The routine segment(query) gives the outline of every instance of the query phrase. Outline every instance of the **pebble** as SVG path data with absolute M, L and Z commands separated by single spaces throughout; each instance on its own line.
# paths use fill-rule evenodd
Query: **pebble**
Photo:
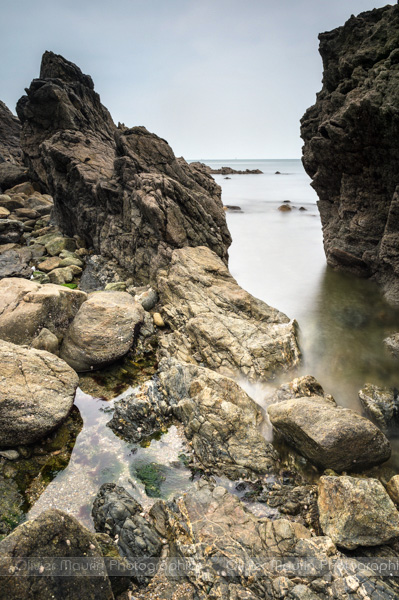
M 158 327 L 165 327 L 165 324 L 163 319 L 160 313 L 154 313 L 153 316 L 153 320 L 154 324 Z
M 19 454 L 18 451 L 11 449 L 9 450 L 1 450 L 0 452 L 0 456 L 7 459 L 8 460 L 16 460 L 19 458 Z

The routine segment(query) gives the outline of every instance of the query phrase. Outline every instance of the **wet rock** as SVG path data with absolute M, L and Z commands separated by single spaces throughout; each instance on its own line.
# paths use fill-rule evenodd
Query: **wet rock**
M 19 243 L 21 239 L 24 232 L 24 225 L 20 221 L 9 219 L 0 219 L 0 244 L 15 243 Z
M 44 327 L 39 333 L 32 341 L 32 348 L 40 350 L 44 350 L 53 354 L 58 355 L 59 346 L 59 342 L 57 337 L 50 331 Z
M 389 350 L 393 357 L 398 358 L 399 356 L 399 333 L 396 333 L 384 339 L 384 343 L 385 347 Z
M 140 303 L 145 310 L 148 311 L 152 310 L 158 302 L 158 297 L 157 292 L 150 288 L 140 293 L 136 294 L 135 300 Z
M 157 378 L 144 383 L 138 391 L 128 395 L 114 403 L 114 412 L 112 420 L 106 424 L 118 435 L 131 442 L 138 442 L 162 430 L 166 430 L 170 422 L 172 411 L 159 389 Z
M 32 270 L 29 264 L 32 257 L 31 251 L 27 248 L 19 248 L 21 249 L 9 250 L 0 255 L 0 279 L 14 277 L 31 278 Z
M 234 174 L 263 174 L 262 170 L 256 169 L 252 170 L 248 169 L 242 170 L 237 170 L 230 167 L 226 166 L 216 169 L 214 169 L 208 165 L 200 162 L 190 162 L 190 167 L 195 169 L 204 173 L 213 174 L 227 175 Z
M 399 475 L 394 475 L 389 481 L 386 488 L 389 495 L 392 500 L 395 504 L 399 504 Z
M 41 182 L 49 189 L 54 198 L 54 216 L 62 231 L 69 236 L 79 235 L 90 248 L 107 259 L 112 258 L 130 273 L 138 283 L 148 283 L 160 266 L 168 263 L 173 249 L 185 246 L 207 245 L 226 262 L 227 249 L 231 242 L 221 201 L 221 190 L 211 176 L 194 169 L 182 159 L 177 159 L 166 141 L 140 127 L 115 126 L 108 112 L 101 104 L 90 77 L 83 74 L 80 69 L 60 56 L 47 52 L 43 55 L 39 80 L 33 81 L 26 95 L 18 101 L 17 112 L 22 123 L 21 141 L 25 157 Z M 53 70 L 58 74 L 55 82 Z M 66 170 L 71 176 L 65 177 Z
M 129 494 L 123 488 L 111 483 L 102 485 L 93 505 L 92 514 L 96 531 L 103 532 L 118 540 L 118 546 L 123 556 L 130 558 L 144 557 L 156 557 L 160 555 L 163 545 L 161 537 L 154 527 L 144 517 L 143 507 Z
M 0 385 L 0 447 L 15 446 L 19 444 L 29 444 L 42 437 L 58 426 L 66 417 L 72 407 L 78 380 L 76 373 L 63 361 L 51 354 L 43 351 L 28 349 L 0 340 L 0 354 L 2 367 Z
M 8 460 L 12 460 L 10 461 L 17 460 L 19 457 L 19 453 L 18 451 L 13 449 L 8 449 L 10 450 L 0 450 L 0 457 L 6 458 Z
M 47 561 L 57 557 L 78 562 L 80 558 L 102 558 L 102 552 L 95 535 L 80 524 L 74 517 L 55 509 L 51 509 L 43 513 L 33 521 L 29 521 L 21 525 L 0 543 L 0 554 L 4 568 L 9 568 L 13 574 L 18 563 L 18 558 L 29 560 L 33 563 L 37 557 L 47 557 Z M 0 600 L 23 598 L 39 598 L 43 600 L 49 600 L 53 598 L 62 598 L 66 600 L 79 600 L 83 598 L 90 600 L 114 600 L 112 591 L 105 567 L 96 573 L 95 577 L 87 574 L 87 570 L 76 571 L 72 576 L 58 576 L 50 571 L 43 578 L 35 573 L 30 576 L 10 576 L 3 580 L 0 592 Z
M 399 428 L 399 405 L 398 390 L 395 388 L 384 388 L 376 386 L 372 384 L 366 384 L 359 392 L 359 399 L 368 417 L 374 421 L 382 430 L 387 431 Z
M 82 305 L 70 326 L 64 338 L 60 351 L 60 356 L 77 371 L 81 372 L 102 367 L 114 362 L 126 354 L 133 345 L 144 318 L 144 310 L 127 292 L 98 292 L 90 295 L 88 300 Z
M 307 397 L 319 396 L 325 399 L 327 398 L 332 400 L 335 404 L 331 396 L 326 396 L 322 387 L 314 377 L 309 375 L 296 378 L 291 382 L 281 385 L 273 394 L 270 399 L 270 404 L 281 402 L 290 399 Z
M 323 227 L 324 246 L 328 265 L 365 277 L 372 276 L 382 284 L 389 300 L 397 303 L 399 284 L 398 221 L 399 196 L 397 192 L 399 157 L 396 141 L 399 133 L 399 110 L 396 102 L 399 77 L 397 66 L 399 13 L 396 6 L 389 5 L 383 8 L 363 13 L 356 17 L 351 17 L 343 26 L 320 35 L 320 52 L 324 65 L 323 87 L 314 106 L 308 109 L 301 121 L 301 135 L 304 140 L 303 157 L 304 166 L 319 197 L 318 206 Z M 384 132 L 384 139 L 374 144 L 376 130 Z
M 186 362 L 198 361 L 210 368 L 228 376 L 242 374 L 251 380 L 257 379 L 266 380 L 273 378 L 277 373 L 295 367 L 300 360 L 295 321 L 291 321 L 284 314 L 255 298 L 238 286 L 222 261 L 207 247 L 175 249 L 169 269 L 158 273 L 158 290 L 163 309 L 163 314 L 174 333 L 162 336 L 160 345 L 164 352 Z
M 387 543 L 399 536 L 399 514 L 381 483 L 375 479 L 363 479 L 346 476 L 336 477 L 325 477 L 320 478 L 318 503 L 320 518 L 320 523 L 324 533 L 330 537 L 336 545 L 349 549 L 354 549 L 360 546 L 375 546 Z
M 331 468 L 337 471 L 348 471 L 365 469 L 383 462 L 389 459 L 391 452 L 390 443 L 383 433 L 370 421 L 351 410 L 337 406 L 319 396 L 287 400 L 268 406 L 269 418 L 273 425 L 289 444 L 313 463 L 323 469 Z
M 16 278 L 8 278 L 0 280 L 0 338 L 17 344 L 30 344 L 44 326 L 57 336 L 63 334 L 78 311 L 81 305 L 87 298 L 84 292 L 50 284 L 42 285 L 33 281 Z
M 265 473 L 276 465 L 277 455 L 272 445 L 265 440 L 258 428 L 263 420 L 260 410 L 254 402 L 235 381 L 205 368 L 189 364 L 182 364 L 172 359 L 162 361 L 158 372 L 159 382 L 167 403 L 172 406 L 173 414 L 184 424 L 186 437 L 192 441 L 192 447 L 199 462 L 205 467 L 218 474 L 222 473 L 233 479 L 258 473 Z

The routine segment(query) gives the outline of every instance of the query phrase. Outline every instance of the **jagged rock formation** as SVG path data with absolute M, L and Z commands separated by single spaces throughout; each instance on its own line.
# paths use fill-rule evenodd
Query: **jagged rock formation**
M 15 117 L 4 103 L 0 100 L 0 188 L 5 189 L 10 188 L 22 182 L 27 180 L 27 169 L 23 168 L 22 151 L 20 145 L 20 139 L 21 125 L 19 119 Z
M 251 170 L 249 169 L 241 170 L 237 170 L 227 166 L 220 167 L 222 168 L 215 169 L 203 163 L 199 162 L 192 162 L 189 166 L 204 173 L 213 174 L 229 175 L 234 174 L 263 174 L 262 170 L 256 169 Z
M 231 239 L 227 227 L 221 199 L 221 190 L 211 177 L 192 168 L 182 159 L 176 159 L 168 143 L 140 126 L 129 129 L 122 125 L 115 126 L 109 113 L 102 105 L 90 77 L 83 74 L 77 66 L 50 52 L 43 54 L 40 74 L 17 104 L 17 112 L 22 124 L 22 148 L 33 172 L 54 197 L 56 219 L 63 232 L 71 236 L 77 234 L 91 247 L 106 258 L 114 258 L 135 277 L 135 282 L 145 282 L 163 264 L 167 263 L 174 247 L 207 245 L 226 262 Z
M 399 6 L 385 6 L 350 18 L 344 26 L 320 35 L 320 52 L 324 66 L 323 87 L 314 106 L 308 109 L 301 121 L 301 135 L 305 142 L 303 150 L 303 164 L 319 197 L 319 207 L 323 228 L 325 250 L 328 264 L 361 276 L 372 277 L 381 283 L 389 300 L 397 303 L 399 298 L 399 149 L 397 141 L 399 132 Z

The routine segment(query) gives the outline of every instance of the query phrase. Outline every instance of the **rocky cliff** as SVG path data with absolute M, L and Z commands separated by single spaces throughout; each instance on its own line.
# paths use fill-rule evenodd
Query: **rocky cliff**
M 144 282 L 153 276 L 157 269 L 169 261 L 173 249 L 188 246 L 206 245 L 227 263 L 227 249 L 231 242 L 222 205 L 220 188 L 210 176 L 190 167 L 183 159 L 177 159 L 167 142 L 142 127 L 128 128 L 122 125 L 115 126 L 108 111 L 101 103 L 91 78 L 61 56 L 46 52 L 43 56 L 39 79 L 33 80 L 26 96 L 22 97 L 17 104 L 17 112 L 22 124 L 22 147 L 31 170 L 54 198 L 55 218 L 66 235 L 79 235 L 87 245 L 106 258 L 113 258 L 133 276 L 137 282 Z
M 23 166 L 23 157 L 20 142 L 21 125 L 19 119 L 15 116 L 12 113 L 4 103 L 0 100 L 0 190 L 10 188 L 27 180 L 27 171 Z
M 319 207 L 323 228 L 325 250 L 328 264 L 364 277 L 372 277 L 381 283 L 389 300 L 399 302 L 399 144 L 399 6 L 385 6 L 350 18 L 344 26 L 320 35 L 320 51 L 323 61 L 323 86 L 314 105 L 308 109 L 301 121 L 301 135 L 304 141 L 303 164 L 319 197 Z

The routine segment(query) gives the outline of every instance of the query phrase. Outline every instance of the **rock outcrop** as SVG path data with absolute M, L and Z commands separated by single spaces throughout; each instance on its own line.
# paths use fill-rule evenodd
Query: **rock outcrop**
M 19 119 L 15 117 L 4 103 L 0 100 L 0 190 L 5 190 L 28 179 L 28 171 L 23 165 L 20 141 L 21 125 Z
M 388 5 L 350 18 L 344 26 L 320 35 L 320 52 L 324 66 L 323 86 L 314 106 L 308 109 L 301 121 L 301 135 L 304 140 L 303 161 L 306 171 L 313 180 L 312 184 L 319 196 L 319 207 L 323 228 L 324 244 L 328 265 L 365 277 L 372 277 L 381 283 L 389 300 L 398 304 L 399 294 L 399 153 L 397 142 L 399 130 L 399 7 Z
M 16 446 L 29 444 L 41 438 L 53 430 L 66 418 L 72 407 L 78 382 L 78 378 L 76 374 L 64 361 L 47 352 L 33 349 L 28 349 L 0 340 L 0 362 L 1 366 L 0 381 L 0 447 Z
M 232 174 L 264 174 L 261 170 L 257 169 L 253 169 L 237 170 L 227 166 L 224 166 L 220 168 L 215 169 L 210 166 L 200 162 L 191 162 L 190 167 L 204 173 L 211 174 L 231 175 Z
M 323 532 L 331 538 L 336 545 L 349 549 L 354 549 L 360 546 L 374 546 L 384 544 L 399 537 L 399 513 L 381 483 L 376 479 L 369 478 L 365 479 L 355 478 L 346 476 L 336 477 L 327 476 L 320 478 L 318 503 L 320 518 L 320 522 Z
M 300 352 L 298 347 L 296 322 L 289 320 L 287 316 L 252 296 L 238 285 L 220 258 L 207 247 L 175 249 L 169 268 L 159 271 L 157 281 L 164 320 L 173 330 L 172 334 L 165 333 L 160 343 L 164 352 L 186 362 L 198 362 L 224 375 L 231 376 L 243 375 L 249 379 L 271 380 L 278 371 L 291 369 L 300 363 Z
M 117 360 L 126 354 L 132 346 L 138 335 L 139 330 L 144 318 L 144 310 L 140 304 L 134 301 L 131 295 L 125 292 L 96 292 L 90 295 L 88 300 L 83 303 L 67 331 L 60 350 L 60 356 L 79 373 L 106 366 Z
M 324 469 L 330 468 L 340 472 L 365 469 L 388 460 L 391 454 L 391 446 L 384 434 L 370 421 L 351 410 L 337 406 L 331 399 L 326 399 L 320 396 L 312 396 L 282 401 L 268 407 L 269 418 L 273 425 L 286 441 L 314 464 Z
M 398 390 L 395 388 L 384 388 L 370 384 L 366 384 L 359 392 L 359 399 L 368 417 L 374 421 L 383 431 L 389 431 L 393 432 L 399 430 L 399 405 Z
M 55 217 L 64 233 L 70 236 L 77 234 L 92 248 L 106 258 L 114 258 L 140 283 L 146 283 L 159 267 L 168 262 L 173 249 L 185 246 L 207 245 L 226 262 L 231 239 L 227 227 L 219 187 L 210 176 L 193 169 L 182 159 L 176 159 L 168 143 L 140 126 L 129 129 L 122 125 L 115 126 L 108 112 L 102 105 L 90 77 L 82 73 L 80 69 L 60 56 L 47 51 L 43 56 L 39 79 L 33 81 L 25 96 L 20 99 L 17 106 L 17 112 L 22 124 L 22 146 L 32 172 L 54 197 Z

